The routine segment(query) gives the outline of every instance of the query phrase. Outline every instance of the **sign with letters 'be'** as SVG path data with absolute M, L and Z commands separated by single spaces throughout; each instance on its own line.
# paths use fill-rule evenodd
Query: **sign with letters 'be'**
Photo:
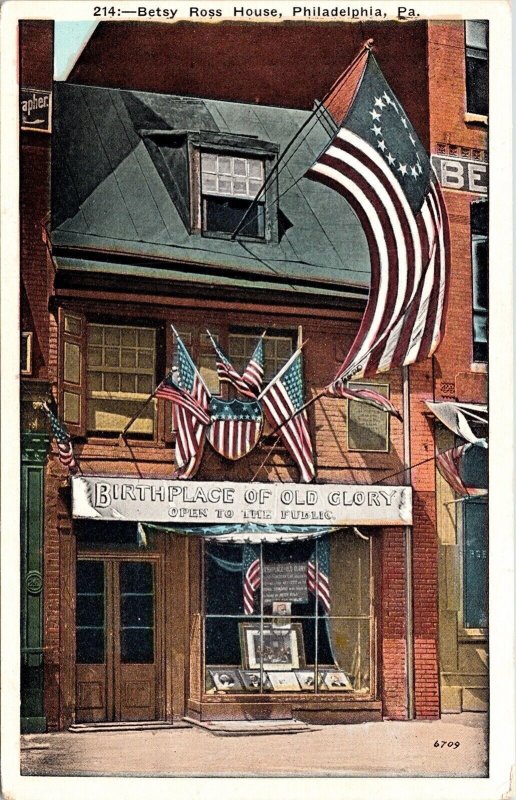
M 433 166 L 436 171 L 439 182 L 443 188 L 482 194 L 487 194 L 488 188 L 488 163 L 453 157 L 432 155 L 431 160 Z

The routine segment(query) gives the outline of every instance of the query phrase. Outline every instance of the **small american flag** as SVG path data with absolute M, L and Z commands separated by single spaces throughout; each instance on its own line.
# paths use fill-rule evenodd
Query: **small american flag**
M 486 491 L 483 489 L 467 485 L 463 480 L 460 474 L 460 464 L 467 449 L 472 446 L 469 442 L 457 447 L 447 450 L 437 455 L 436 463 L 439 471 L 442 476 L 456 493 L 462 496 L 468 496 L 485 495 Z
M 182 405 L 173 404 L 173 422 L 176 433 L 175 456 L 177 468 L 175 476 L 180 479 L 186 479 L 192 477 L 197 471 L 201 463 L 205 440 L 205 433 L 206 423 L 200 420 L 198 414 Z M 180 389 L 191 397 L 196 407 L 207 413 L 210 398 L 210 394 L 178 333 L 172 328 L 177 344 L 177 362 L 176 383 Z
M 75 459 L 70 436 L 63 422 L 62 424 L 57 415 L 57 411 L 54 403 L 43 402 L 43 407 L 47 414 L 49 421 L 52 435 L 58 447 L 58 456 L 61 463 L 69 470 L 70 474 L 76 474 L 79 468 Z
M 190 412 L 201 424 L 207 425 L 210 421 L 210 417 L 194 397 L 182 389 L 173 379 L 171 375 L 167 375 L 164 380 L 160 383 L 155 392 L 156 397 L 168 400 Z
M 260 550 L 260 545 L 244 544 L 243 549 L 243 598 L 244 612 L 247 616 L 254 613 L 254 596 L 261 583 L 261 573 Z
M 339 129 L 331 143 L 307 173 L 308 177 L 329 187 L 342 195 L 354 210 L 364 230 L 370 254 L 371 268 L 370 294 L 358 333 L 336 377 L 368 376 L 422 360 L 432 355 L 441 341 L 444 331 L 449 265 L 449 237 L 446 211 L 440 188 L 433 176 L 430 160 L 404 110 L 385 79 L 372 53 L 366 49 L 325 102 L 326 108 Z
M 329 583 L 330 561 L 330 544 L 327 536 L 318 540 L 317 550 L 313 554 L 309 560 L 307 566 L 307 584 L 308 590 L 314 594 L 322 604 L 327 614 L 330 610 L 330 590 Z
M 262 402 L 265 413 L 270 423 L 274 429 L 279 428 L 278 433 L 300 470 L 302 482 L 310 482 L 315 476 L 314 454 L 308 426 L 308 418 L 305 410 L 298 412 L 304 405 L 302 365 L 302 358 L 301 349 L 298 349 L 261 394 L 259 398 Z
M 250 396 L 257 397 L 260 393 L 262 386 L 264 374 L 264 343 L 265 331 L 258 341 L 250 360 L 242 375 L 242 381 L 249 387 Z
M 207 331 L 210 338 L 216 354 L 216 363 L 217 373 L 220 380 L 231 384 L 241 395 L 251 398 L 257 397 L 261 389 L 263 379 L 264 367 L 263 344 L 263 335 L 258 343 L 248 365 L 242 375 L 239 374 L 215 340 L 209 331 Z
M 363 402 L 373 406 L 384 412 L 391 414 L 402 422 L 402 417 L 390 400 L 378 392 L 370 388 L 362 387 L 351 387 L 344 379 L 340 379 L 327 387 L 326 394 L 331 397 L 342 398 L 359 402 Z

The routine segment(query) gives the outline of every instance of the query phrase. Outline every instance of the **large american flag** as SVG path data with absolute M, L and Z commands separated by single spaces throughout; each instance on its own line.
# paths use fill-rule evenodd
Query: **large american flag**
M 57 410 L 54 403 L 49 403 L 45 402 L 41 405 L 47 414 L 49 421 L 52 435 L 56 442 L 58 450 L 58 456 L 61 463 L 69 470 L 70 474 L 76 474 L 79 470 L 74 454 L 70 435 L 65 425 L 59 419 L 57 415 Z
M 192 477 L 197 471 L 200 465 L 204 448 L 206 423 L 184 406 L 173 403 L 173 423 L 176 434 L 175 453 L 176 469 L 175 478 L 186 479 Z M 180 389 L 191 396 L 197 407 L 207 413 L 210 398 L 210 394 L 177 331 L 172 327 L 176 341 L 177 351 L 177 369 L 175 373 L 176 382 Z
M 328 112 L 340 128 L 331 143 L 308 171 L 307 176 L 339 192 L 352 207 L 363 227 L 369 247 L 371 266 L 370 294 L 357 336 L 335 377 L 368 376 L 427 358 L 437 349 L 444 331 L 447 290 L 449 237 L 445 206 L 439 186 L 433 176 L 429 158 L 403 108 L 390 88 L 371 52 L 366 50 L 325 103 Z
M 244 396 L 251 398 L 257 397 L 261 390 L 263 380 L 264 368 L 263 335 L 259 340 L 249 362 L 242 375 L 234 368 L 229 359 L 217 343 L 209 331 L 207 332 L 212 342 L 216 355 L 216 363 L 217 373 L 220 381 L 230 383 L 240 393 Z
M 260 545 L 244 544 L 243 549 L 243 597 L 244 613 L 247 615 L 253 614 L 254 610 L 255 594 L 261 583 Z
M 330 587 L 329 583 L 330 563 L 330 544 L 328 536 L 320 538 L 316 549 L 308 561 L 307 566 L 307 589 L 316 596 L 323 606 L 326 613 L 330 613 Z
M 210 417 L 210 424 L 207 430 L 207 438 L 213 448 L 226 459 L 237 460 L 248 454 L 256 445 L 259 441 L 263 425 L 263 416 L 261 408 L 257 401 L 225 400 L 217 398 L 212 398 L 209 405 Z
M 309 482 L 315 477 L 314 453 L 309 431 L 308 420 L 306 410 L 299 411 L 304 405 L 302 362 L 302 349 L 298 349 L 280 371 L 259 396 L 267 418 L 284 443 L 300 470 L 302 482 Z

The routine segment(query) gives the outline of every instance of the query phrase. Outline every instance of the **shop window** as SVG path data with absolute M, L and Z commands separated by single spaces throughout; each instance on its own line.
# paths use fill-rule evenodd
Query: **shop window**
M 473 497 L 465 499 L 462 505 L 463 561 L 463 626 L 466 631 L 484 631 L 488 625 L 488 505 L 485 498 Z
M 390 425 L 389 414 L 367 403 L 350 400 L 348 404 L 348 450 L 353 451 L 388 452 L 389 448 Z M 372 388 L 379 393 L 388 398 L 389 394 L 389 385 L 385 384 L 353 382 L 353 388 Z
M 467 20 L 465 24 L 466 62 L 466 80 L 467 112 L 484 116 L 488 116 L 488 22 L 484 20 Z
M 253 206 L 244 223 L 239 236 L 263 239 L 265 235 L 265 195 L 252 205 L 264 183 L 265 171 L 263 159 L 253 158 L 235 154 L 210 152 L 201 152 L 202 226 L 203 233 L 230 235 L 236 230 L 244 215 Z
M 292 543 L 235 545 L 205 544 L 205 612 L 204 616 L 205 670 L 205 690 L 207 694 L 258 692 L 264 694 L 283 692 L 314 693 L 336 692 L 368 697 L 374 696 L 374 623 L 372 599 L 372 542 L 343 531 L 319 539 Z
M 87 430 L 92 433 L 120 433 L 136 412 L 154 390 L 156 383 L 156 330 L 152 328 L 91 323 L 87 325 Z M 131 426 L 131 435 L 154 435 L 156 401 L 151 401 Z
M 478 362 L 487 362 L 488 356 L 488 212 L 488 203 L 484 201 L 471 204 L 471 239 L 473 298 L 473 361 Z
M 264 385 L 272 379 L 288 361 L 294 350 L 294 339 L 292 334 L 286 333 L 282 335 L 265 335 L 264 340 Z M 229 333 L 229 359 L 237 371 L 242 374 L 254 352 L 258 339 L 263 331 Z

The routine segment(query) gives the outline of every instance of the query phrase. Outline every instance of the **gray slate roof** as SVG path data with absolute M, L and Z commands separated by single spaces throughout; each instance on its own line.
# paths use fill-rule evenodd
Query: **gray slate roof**
M 367 287 L 369 280 L 369 257 L 364 232 L 349 205 L 332 190 L 302 177 L 329 140 L 329 132 L 320 121 L 306 127 L 308 132 L 279 173 L 279 207 L 282 219 L 288 220 L 277 242 L 232 241 L 191 234 L 185 222 L 186 201 L 180 174 L 177 182 L 168 180 L 152 152 L 145 131 L 192 131 L 224 132 L 254 137 L 278 145 L 280 154 L 310 114 L 305 111 L 59 83 L 55 87 L 52 174 L 52 239 L 59 267 L 81 271 L 103 271 L 103 263 L 108 260 L 110 273 L 138 274 L 138 263 L 147 275 L 182 281 L 191 273 L 195 281 L 258 283 L 266 287 L 269 281 L 295 291 L 299 284 L 341 295 L 347 287 Z M 186 159 L 178 160 L 178 172 L 187 169 Z M 110 258 L 92 253 L 109 251 Z

